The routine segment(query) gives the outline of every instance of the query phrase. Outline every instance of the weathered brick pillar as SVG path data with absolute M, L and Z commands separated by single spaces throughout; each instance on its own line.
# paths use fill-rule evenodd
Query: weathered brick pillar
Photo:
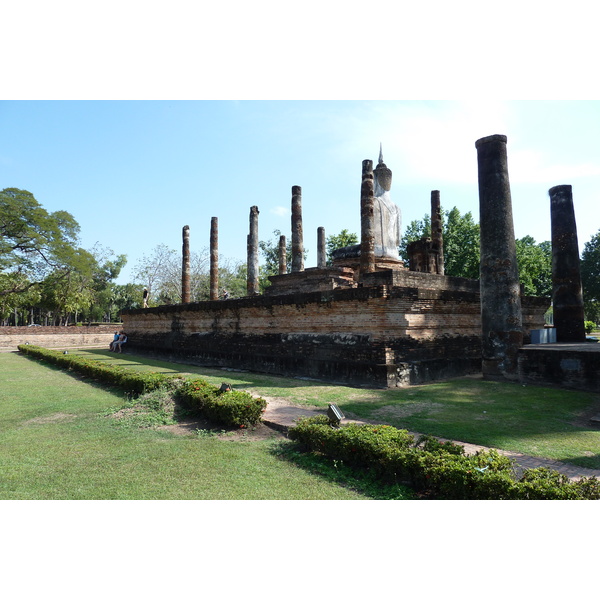
M 252 296 L 259 293 L 259 276 L 258 253 L 259 244 L 258 235 L 258 219 L 259 211 L 257 206 L 252 206 L 250 210 L 250 232 L 247 239 L 247 295 Z
M 438 248 L 439 252 L 437 262 L 437 267 L 436 272 L 441 275 L 444 275 L 443 235 L 442 230 L 441 208 L 440 199 L 440 193 L 437 189 L 431 192 L 431 237 L 435 248 Z
M 283 235 L 281 235 L 279 241 L 278 255 L 279 261 L 279 272 L 278 270 L 279 275 L 287 274 L 287 248 L 286 237 Z
M 300 186 L 292 186 L 292 213 L 291 217 L 292 237 L 292 272 L 297 272 L 304 271 L 304 258 L 302 214 L 302 198 Z
M 584 322 L 584 313 L 580 267 L 580 259 L 571 185 L 560 185 L 550 189 L 552 250 L 553 314 L 557 342 L 572 343 L 585 342 L 586 338 Z
M 318 227 L 317 232 L 317 267 L 322 269 L 326 268 L 326 244 L 325 227 Z
M 480 285 L 482 332 L 482 368 L 484 377 L 517 379 L 517 353 L 523 342 L 521 298 L 517 263 L 510 188 L 507 163 L 506 135 L 493 135 L 477 140 L 480 217 L 480 247 L 481 251 L 480 274 Z
M 209 296 L 210 300 L 218 300 L 219 294 L 218 290 L 219 286 L 218 243 L 218 217 L 211 217 L 210 242 L 210 289 Z
M 191 302 L 190 273 L 190 257 L 189 234 L 189 226 L 185 225 L 182 230 L 182 292 L 181 294 L 183 304 Z
M 375 262 L 374 213 L 374 187 L 373 164 L 372 160 L 363 160 L 362 165 L 361 204 L 361 239 L 360 262 L 360 274 L 371 272 L 375 271 Z

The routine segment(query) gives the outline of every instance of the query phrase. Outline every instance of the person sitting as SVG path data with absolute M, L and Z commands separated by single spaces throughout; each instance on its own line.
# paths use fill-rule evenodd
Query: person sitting
M 113 351 L 116 352 L 118 348 L 118 353 L 122 353 L 122 345 L 127 342 L 127 336 L 123 333 L 121 333 L 118 340 L 114 342 L 113 343 Z
M 109 350 L 112 351 L 113 351 L 114 347 L 114 344 L 118 341 L 120 336 L 119 332 L 115 331 L 113 339 L 109 345 Z

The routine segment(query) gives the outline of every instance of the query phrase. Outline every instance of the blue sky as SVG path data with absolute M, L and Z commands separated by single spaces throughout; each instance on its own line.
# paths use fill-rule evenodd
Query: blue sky
M 430 190 L 440 189 L 442 206 L 478 215 L 476 139 L 499 132 L 508 136 L 508 158 L 516 236 L 532 235 L 538 242 L 550 239 L 549 187 L 561 184 L 572 184 L 580 247 L 600 229 L 597 207 L 600 186 L 600 101 L 481 100 L 461 101 L 332 101 L 240 101 L 124 100 L 119 101 L 13 100 L 0 102 L 0 185 L 28 189 L 48 211 L 68 210 L 81 225 L 81 245 L 89 249 L 97 242 L 129 257 L 119 283 L 126 283 L 136 262 L 160 243 L 180 251 L 182 226 L 190 225 L 192 251 L 208 247 L 211 216 L 219 219 L 219 251 L 224 257 L 245 262 L 250 206 L 258 205 L 260 239 L 272 239 L 275 228 L 290 236 L 291 186 L 301 185 L 303 193 L 304 242 L 308 250 L 307 267 L 316 265 L 316 229 L 323 225 L 328 236 L 344 229 L 360 233 L 360 166 L 365 157 L 376 161 L 381 141 L 385 162 L 393 171 L 392 199 L 402 208 L 403 228 L 429 211 Z

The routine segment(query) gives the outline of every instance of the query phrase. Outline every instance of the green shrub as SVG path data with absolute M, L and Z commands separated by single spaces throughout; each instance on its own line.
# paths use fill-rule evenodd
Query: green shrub
M 425 495 L 439 499 L 600 499 L 600 482 L 595 478 L 586 478 L 577 482 L 570 482 L 567 477 L 549 469 L 533 469 L 525 471 L 521 479 L 517 479 L 514 472 L 514 461 L 493 449 L 478 452 L 473 455 L 465 455 L 463 447 L 452 442 L 442 442 L 431 436 L 421 436 L 416 443 L 409 432 L 389 426 L 348 424 L 334 429 L 325 415 L 303 420 L 289 430 L 289 437 L 303 445 L 308 450 L 322 454 L 356 468 L 367 469 L 385 480 L 406 483 Z
M 259 423 L 267 404 L 263 398 L 254 398 L 250 393 L 237 390 L 223 391 L 203 380 L 196 379 L 187 381 L 178 388 L 177 393 L 178 397 L 189 410 L 202 415 L 213 422 L 235 427 L 245 427 Z
M 407 448 L 414 442 L 414 437 L 407 432 L 388 425 L 374 425 L 350 424 L 339 427 L 331 427 L 327 416 L 321 415 L 305 419 L 301 419 L 295 427 L 289 430 L 290 439 L 298 441 L 309 448 L 345 462 L 349 465 L 372 468 L 379 472 L 384 473 L 388 469 L 384 466 L 389 462 L 389 456 L 393 451 Z
M 584 324 L 585 331 L 587 334 L 591 334 L 594 329 L 596 328 L 596 324 L 594 322 L 590 321 L 585 321 Z
M 132 371 L 116 365 L 110 365 L 62 351 L 53 350 L 31 345 L 19 345 L 19 350 L 25 354 L 66 369 L 71 370 L 97 381 L 120 388 L 132 395 L 136 396 L 153 390 L 165 385 L 178 377 L 159 373 L 143 373 Z
M 245 427 L 259 423 L 267 404 L 263 398 L 255 398 L 247 392 L 235 390 L 224 392 L 203 380 L 183 380 L 180 376 L 157 373 L 141 373 L 115 365 L 109 365 L 75 355 L 30 345 L 20 345 L 19 351 L 66 369 L 70 369 L 92 379 L 120 388 L 135 397 L 162 388 L 170 388 L 191 411 L 201 414 L 211 421 L 233 427 Z

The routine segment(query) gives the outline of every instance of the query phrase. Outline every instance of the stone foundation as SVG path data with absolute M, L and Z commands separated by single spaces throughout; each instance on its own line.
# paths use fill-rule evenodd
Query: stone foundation
M 520 349 L 518 357 L 519 377 L 520 382 L 528 384 L 557 386 L 598 393 L 600 389 L 600 343 L 554 343 L 552 344 L 534 344 L 525 346 Z
M 237 368 L 288 376 L 307 377 L 333 382 L 380 387 L 393 387 L 420 383 L 481 371 L 481 326 L 478 281 L 419 273 L 402 270 L 369 273 L 362 287 L 256 297 L 123 311 L 122 317 L 130 349 L 170 355 L 205 366 Z M 529 329 L 543 328 L 543 316 L 549 304 L 547 299 L 525 299 L 524 309 Z

